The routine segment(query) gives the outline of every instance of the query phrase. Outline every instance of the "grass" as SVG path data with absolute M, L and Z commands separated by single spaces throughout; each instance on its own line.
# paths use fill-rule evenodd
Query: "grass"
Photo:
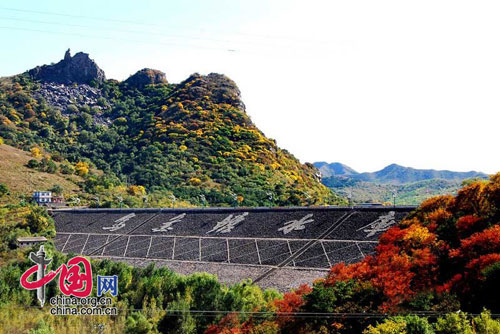
M 3 198 L 2 202 L 6 203 L 17 201 L 18 197 L 22 195 L 26 195 L 31 196 L 32 192 L 38 190 L 48 190 L 58 183 L 63 189 L 63 193 L 66 197 L 71 194 L 79 193 L 80 189 L 77 183 L 84 180 L 75 175 L 65 175 L 58 172 L 54 174 L 39 171 L 25 166 L 30 159 L 32 159 L 31 154 L 8 145 L 2 144 L 0 147 L 0 183 L 5 183 L 9 189 L 10 195 Z

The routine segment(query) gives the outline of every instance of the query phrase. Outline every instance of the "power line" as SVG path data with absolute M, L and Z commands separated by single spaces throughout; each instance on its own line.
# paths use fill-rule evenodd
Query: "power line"
M 131 33 L 138 34 L 153 35 L 165 37 L 170 38 L 178 38 L 196 40 L 217 42 L 232 43 L 241 43 L 235 41 L 229 40 L 225 40 L 217 39 L 206 37 L 200 37 L 180 35 L 167 34 L 159 32 L 153 31 L 146 31 L 123 29 L 117 29 L 106 27 L 104 30 L 112 31 L 122 33 Z M 95 29 L 96 27 L 86 25 L 55 22 L 35 20 L 14 18 L 8 17 L 0 17 L 0 19 L 5 20 L 18 22 L 22 22 L 42 24 L 61 26 L 73 27 L 78 28 Z M 103 30 L 102 27 L 98 29 Z
M 99 31 L 136 34 L 141 34 L 145 36 L 155 36 L 178 40 L 188 40 L 192 41 L 220 43 L 222 45 L 216 47 L 204 46 L 197 44 L 189 44 L 181 42 L 168 42 L 145 40 L 133 40 L 128 38 L 118 37 L 108 37 L 100 35 L 88 35 L 77 32 L 63 32 L 38 29 L 14 27 L 3 27 L 4 29 L 8 28 L 14 30 L 22 30 L 54 34 L 70 35 L 87 38 L 114 40 L 118 39 L 126 42 L 152 44 L 156 45 L 160 44 L 172 46 L 186 46 L 194 48 L 229 51 L 232 52 L 241 52 L 241 49 L 235 45 L 246 48 L 252 48 L 250 53 L 254 53 L 256 47 L 267 48 L 270 50 L 276 49 L 293 50 L 312 50 L 311 47 L 303 45 L 286 45 L 273 43 L 273 44 L 266 43 L 248 40 L 240 40 L 220 39 L 209 37 L 202 37 L 173 34 L 168 34 L 155 31 L 133 30 L 128 29 L 104 28 L 99 27 Z M 88 29 L 96 29 L 97 27 L 85 25 L 25 19 L 6 17 L 0 17 L 0 20 L 31 23 Z M 249 52 L 247 49 L 243 52 Z M 315 49 L 318 49 L 316 44 Z M 225 43 L 228 45 L 223 45 Z
M 223 51 L 229 51 L 228 49 L 209 47 L 194 45 L 175 43 L 153 42 L 142 40 L 136 40 L 121 38 L 101 36 L 96 36 L 88 35 L 77 33 L 71 33 L 65 32 L 36 29 L 16 27 L 0 26 L 0 29 L 24 31 L 45 33 L 57 35 L 75 36 L 87 38 L 97 39 L 112 40 L 114 41 L 119 40 L 127 42 L 148 44 L 170 46 L 175 46 L 196 48 L 203 49 Z
M 116 19 L 100 17 L 94 17 L 81 15 L 77 15 L 64 13 L 60 13 L 45 11 L 31 10 L 14 8 L 6 7 L 0 7 L 0 9 L 10 11 L 27 13 L 47 15 L 64 17 L 73 18 L 87 19 L 91 20 L 111 22 L 133 24 L 140 25 L 159 26 L 156 24 L 127 20 Z
M 84 19 L 109 23 L 112 22 L 126 24 L 131 24 L 139 26 L 145 26 L 158 28 L 177 29 L 182 29 L 207 33 L 205 32 L 226 33 L 226 31 L 209 30 L 201 28 L 199 29 L 193 29 L 192 27 L 168 26 L 140 21 L 126 20 L 102 17 L 96 17 L 63 13 L 44 11 L 22 9 L 6 7 L 0 7 L 0 10 L 13 11 L 13 12 L 37 14 L 80 19 Z M 255 38 L 271 40 L 273 44 L 268 44 L 268 46 L 275 46 L 275 41 L 280 40 L 294 43 L 304 43 L 318 47 L 319 44 L 330 44 L 336 42 L 329 40 L 312 40 L 311 38 L 303 39 L 292 38 L 285 36 L 262 35 L 230 31 L 232 35 L 237 35 Z M 199 37 L 199 39 L 205 40 L 210 38 Z M 183 37 L 186 38 L 197 38 L 195 37 Z M 230 43 L 235 41 L 226 41 Z
M 301 311 L 287 312 L 265 311 L 226 310 L 207 310 L 185 309 L 143 308 L 115 308 L 119 311 L 131 312 L 154 311 L 163 311 L 168 312 L 164 315 L 176 316 L 188 313 L 197 316 L 206 316 L 236 314 L 255 316 L 273 316 L 282 317 L 291 316 L 296 317 L 323 318 L 327 317 L 332 318 L 352 318 L 356 319 L 367 318 L 382 318 L 395 316 L 416 315 L 423 317 L 436 317 L 446 315 L 455 312 L 429 311 L 419 311 L 397 312 L 386 313 L 374 312 L 361 313 L 351 312 L 309 312 Z M 480 316 L 480 313 L 464 313 L 471 317 Z M 24 306 L 25 309 L 41 309 L 37 306 Z M 489 314 L 493 318 L 500 318 L 500 314 Z M 93 307 L 88 305 L 87 305 L 87 307 Z

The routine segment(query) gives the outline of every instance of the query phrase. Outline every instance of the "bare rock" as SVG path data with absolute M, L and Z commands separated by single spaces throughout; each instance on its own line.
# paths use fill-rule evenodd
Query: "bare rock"
M 88 54 L 81 52 L 77 53 L 72 58 L 69 48 L 65 54 L 64 59 L 53 65 L 48 65 L 38 66 L 33 69 L 28 71 L 29 75 L 33 78 L 45 82 L 50 82 L 62 84 L 91 84 L 93 81 L 98 82 L 102 82 L 106 80 L 104 71 L 98 67 L 96 63 L 91 59 L 90 59 Z
M 165 73 L 158 70 L 148 68 L 144 68 L 134 74 L 124 81 L 130 87 L 134 87 L 140 89 L 144 88 L 146 85 L 153 84 L 168 83 Z

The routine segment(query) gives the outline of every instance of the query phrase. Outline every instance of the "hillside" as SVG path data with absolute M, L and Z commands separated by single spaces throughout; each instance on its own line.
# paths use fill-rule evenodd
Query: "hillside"
M 354 203 L 381 202 L 392 202 L 395 191 L 398 205 L 417 205 L 430 197 L 447 194 L 455 194 L 464 180 L 476 178 L 485 179 L 487 175 L 480 172 L 463 172 L 443 171 L 428 169 L 416 169 L 392 164 L 379 171 L 360 173 L 341 163 L 333 163 L 317 162 L 313 164 L 320 170 L 322 177 L 322 183 L 339 195 L 345 197 L 351 195 Z
M 104 73 L 85 53 L 79 53 L 72 57 L 68 51 L 63 60 L 54 65 L 45 65 L 11 78 L 3 78 L 0 82 L 0 135 L 6 143 L 23 150 L 29 150 L 38 147 L 51 154 L 60 155 L 71 164 L 83 162 L 102 170 L 104 174 L 94 178 L 86 190 L 92 193 L 103 191 L 119 184 L 130 184 L 144 186 L 149 195 L 159 198 L 168 198 L 172 201 L 183 200 L 195 205 L 239 206 L 317 205 L 341 203 L 343 201 L 320 182 L 317 169 L 312 164 L 302 164 L 289 152 L 278 147 L 275 141 L 266 137 L 252 122 L 247 114 L 237 86 L 233 81 L 221 74 L 193 75 L 179 84 L 168 83 L 166 75 L 158 70 L 143 69 L 124 81 L 106 80 Z
M 332 176 L 334 177 L 323 178 L 323 183 L 339 195 L 345 197 L 351 195 L 354 203 L 393 203 L 393 193 L 396 192 L 396 201 L 398 205 L 418 205 L 423 201 L 431 197 L 446 194 L 455 194 L 461 185 L 461 182 L 451 180 L 433 179 L 397 185 L 371 182 L 355 180 L 349 178 Z
M 53 188 L 56 184 L 63 188 L 63 193 L 67 196 L 81 192 L 78 183 L 84 180 L 76 175 L 64 175 L 60 173 L 48 173 L 25 167 L 29 160 L 33 159 L 29 153 L 15 148 L 8 145 L 2 144 L 0 147 L 0 183 L 4 183 L 8 188 L 10 193 L 8 197 L 9 202 L 17 200 L 19 196 L 29 194 L 36 190 L 44 190 Z
M 206 331 L 212 334 L 237 332 L 250 333 L 255 329 L 279 328 L 279 333 L 331 333 L 342 334 L 359 333 L 370 334 L 393 333 L 434 333 L 438 334 L 457 333 L 499 333 L 500 323 L 495 324 L 489 318 L 487 327 L 484 323 L 488 315 L 476 318 L 471 323 L 465 312 L 476 314 L 486 309 L 496 315 L 500 310 L 500 291 L 498 287 L 500 276 L 500 173 L 487 180 L 472 183 L 460 189 L 456 196 L 439 196 L 426 201 L 398 225 L 393 226 L 381 235 L 375 254 L 365 257 L 362 261 L 351 264 L 340 263 L 333 266 L 325 278 L 317 280 L 312 287 L 305 286 L 284 295 L 283 299 L 262 307 L 285 313 L 270 319 L 255 316 L 242 320 L 230 314 Z M 310 321 L 301 312 L 308 312 L 323 315 Z M 447 313 L 454 313 L 445 320 L 434 319 Z M 376 316 L 386 313 L 394 315 L 384 320 Z M 334 317 L 322 316 L 336 314 L 341 316 Z

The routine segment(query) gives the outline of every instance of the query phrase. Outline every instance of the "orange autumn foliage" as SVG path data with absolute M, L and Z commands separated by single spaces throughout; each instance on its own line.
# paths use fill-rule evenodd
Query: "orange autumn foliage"
M 291 292 L 285 293 L 282 299 L 274 300 L 273 305 L 276 309 L 276 313 L 279 315 L 276 322 L 280 325 L 293 319 L 293 315 L 288 314 L 290 313 L 297 312 L 304 303 L 303 296 L 311 292 L 313 290 L 307 285 L 303 284 L 297 289 Z
M 375 256 L 366 258 L 361 262 L 350 265 L 338 264 L 331 269 L 324 283 L 333 285 L 341 281 L 356 280 L 369 282 L 384 295 L 384 302 L 379 306 L 380 310 L 395 310 L 421 292 L 436 292 L 440 293 L 456 288 L 465 289 L 470 285 L 467 281 L 481 279 L 480 271 L 492 264 L 500 261 L 500 227 L 498 219 L 491 221 L 491 217 L 498 217 L 500 206 L 500 174 L 496 174 L 489 182 L 478 181 L 463 188 L 456 197 L 448 196 L 440 196 L 424 201 L 417 210 L 397 226 L 391 228 L 380 237 Z M 449 268 L 455 268 L 456 272 L 442 272 L 440 266 L 444 264 Z M 456 235 L 466 237 L 458 242 L 459 248 L 453 233 L 455 229 Z M 487 218 L 493 226 L 488 228 Z
M 459 248 L 454 250 L 450 251 L 450 256 L 455 257 L 474 258 L 488 253 L 495 252 L 500 252 L 500 225 L 497 225 L 474 234 L 468 238 L 462 240 Z
M 311 310 L 323 310 L 344 312 L 410 312 L 427 300 L 431 310 L 480 310 L 484 307 L 500 310 L 497 294 L 496 270 L 500 261 L 500 172 L 487 182 L 480 181 L 468 185 L 458 192 L 457 196 L 441 196 L 429 199 L 398 225 L 391 228 L 381 235 L 375 254 L 353 264 L 338 263 L 331 268 L 326 278 L 316 281 L 312 289 L 306 286 L 285 294 L 282 299 L 275 300 L 269 307 L 276 312 L 271 320 L 250 319 L 241 323 L 235 316 L 228 317 L 205 333 L 211 334 L 224 333 L 262 333 L 266 332 L 275 333 L 277 328 L 284 332 L 308 333 L 312 331 L 319 333 L 328 328 L 335 333 L 355 333 L 359 318 L 352 322 L 347 319 L 341 319 L 318 321 L 316 327 L 292 313 Z M 489 305 L 484 302 L 489 298 Z
M 465 235 L 468 232 L 472 230 L 481 220 L 480 218 L 472 215 L 465 215 L 467 216 L 463 216 L 458 219 L 456 225 L 457 229 L 461 235 Z

